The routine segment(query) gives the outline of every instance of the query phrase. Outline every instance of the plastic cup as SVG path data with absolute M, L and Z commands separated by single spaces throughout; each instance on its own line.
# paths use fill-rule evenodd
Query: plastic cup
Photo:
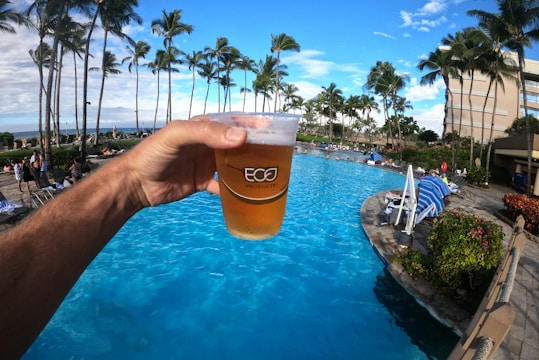
M 228 232 L 232 235 L 242 239 L 253 240 L 260 240 L 275 236 L 280 232 L 285 212 L 292 158 L 300 116 L 291 114 L 271 113 L 229 113 L 209 114 L 211 120 L 228 125 L 243 128 L 247 131 L 247 142 L 239 148 L 224 150 L 215 150 L 216 161 L 220 190 L 223 214 Z

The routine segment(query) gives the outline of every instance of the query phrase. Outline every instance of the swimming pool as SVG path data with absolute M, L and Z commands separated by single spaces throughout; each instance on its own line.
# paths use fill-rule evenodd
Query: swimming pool
M 141 211 L 126 224 L 83 274 L 46 328 L 27 353 L 24 359 L 65 359 L 69 358 L 112 359 L 412 359 L 445 358 L 459 339 L 451 331 L 437 322 L 385 273 L 383 264 L 373 250 L 360 225 L 359 212 L 363 200 L 382 190 L 403 187 L 405 175 L 349 161 L 326 160 L 323 156 L 294 155 L 289 198 L 282 233 L 272 239 L 260 242 L 239 240 L 229 236 L 224 226 L 218 197 L 202 192 L 183 201 Z

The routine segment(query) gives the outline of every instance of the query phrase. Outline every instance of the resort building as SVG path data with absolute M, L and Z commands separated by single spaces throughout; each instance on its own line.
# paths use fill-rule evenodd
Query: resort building
M 510 127 L 515 119 L 524 115 L 524 105 L 522 93 L 514 80 L 504 78 L 504 87 L 498 85 L 497 92 L 493 83 L 489 90 L 490 80 L 486 75 L 475 71 L 473 80 L 471 96 L 471 113 L 469 95 L 471 80 L 468 74 L 464 74 L 462 87 L 459 79 L 449 78 L 449 88 L 452 95 L 447 97 L 446 104 L 447 113 L 444 125 L 444 135 L 455 131 L 464 137 L 473 136 L 476 142 L 488 143 L 492 129 L 492 140 L 503 137 L 507 137 L 505 130 Z M 526 80 L 527 103 L 528 113 L 539 119 L 539 61 L 527 59 L 525 61 L 524 76 Z M 507 53 L 517 64 L 518 60 L 516 53 Z M 515 77 L 518 77 L 518 72 L 515 72 Z M 495 114 L 493 119 L 494 106 Z

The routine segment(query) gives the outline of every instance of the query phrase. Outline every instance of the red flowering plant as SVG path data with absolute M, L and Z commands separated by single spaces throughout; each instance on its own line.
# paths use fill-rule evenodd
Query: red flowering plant
M 427 257 L 420 252 L 421 251 L 406 248 L 394 258 L 393 257 L 392 262 L 401 264 L 406 272 L 414 279 L 421 276 L 427 279 L 429 278 L 430 271 L 430 267 L 429 262 Z
M 502 200 L 511 220 L 515 220 L 520 215 L 524 216 L 526 230 L 535 235 L 539 235 L 539 199 L 529 197 L 524 194 L 510 193 L 503 196 Z

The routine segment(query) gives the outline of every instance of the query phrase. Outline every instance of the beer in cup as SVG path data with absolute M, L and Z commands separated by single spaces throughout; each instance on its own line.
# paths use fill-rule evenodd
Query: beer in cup
M 229 113 L 210 114 L 211 120 L 228 125 L 243 128 L 247 131 L 247 142 L 239 148 L 222 150 L 215 150 L 216 161 L 223 212 L 227 229 L 230 234 L 239 238 L 251 240 L 261 240 L 277 235 L 280 231 L 284 216 L 288 191 L 292 157 L 300 115 L 273 113 L 254 113 L 233 112 Z

